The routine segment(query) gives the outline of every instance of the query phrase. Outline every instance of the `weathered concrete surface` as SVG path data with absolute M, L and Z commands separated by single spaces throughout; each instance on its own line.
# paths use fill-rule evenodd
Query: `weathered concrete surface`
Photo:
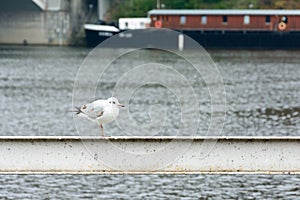
M 85 174 L 92 173 L 180 173 L 184 174 L 193 173 L 207 173 L 211 174 L 218 173 L 291 173 L 300 174 L 300 138 L 290 137 L 253 137 L 211 137 L 207 138 L 199 137 L 109 137 L 105 138 L 99 137 L 8 137 L 2 136 L 0 139 L 0 173 L 81 173 Z

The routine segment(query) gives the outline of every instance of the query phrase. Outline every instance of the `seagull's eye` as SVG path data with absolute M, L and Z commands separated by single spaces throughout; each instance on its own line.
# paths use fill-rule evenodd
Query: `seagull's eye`
M 112 103 L 115 104 L 115 102 Z
M 111 101 L 108 102 L 111 104 Z

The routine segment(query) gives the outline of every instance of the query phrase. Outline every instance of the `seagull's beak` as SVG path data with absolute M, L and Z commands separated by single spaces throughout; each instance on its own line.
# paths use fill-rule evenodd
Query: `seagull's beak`
M 118 107 L 126 107 L 122 104 L 118 104 Z

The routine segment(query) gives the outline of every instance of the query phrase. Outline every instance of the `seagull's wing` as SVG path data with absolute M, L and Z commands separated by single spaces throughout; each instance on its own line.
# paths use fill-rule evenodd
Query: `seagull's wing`
M 97 100 L 93 102 L 88 104 L 83 105 L 80 109 L 78 109 L 77 115 L 80 116 L 87 117 L 89 119 L 94 120 L 102 116 L 104 112 L 104 109 L 108 104 L 106 100 Z

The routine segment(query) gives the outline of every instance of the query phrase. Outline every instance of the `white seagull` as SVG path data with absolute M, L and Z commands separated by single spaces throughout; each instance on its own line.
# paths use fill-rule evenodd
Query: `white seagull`
M 104 132 L 103 125 L 111 122 L 115 120 L 119 114 L 119 109 L 120 107 L 124 107 L 124 105 L 120 104 L 117 98 L 113 97 L 111 97 L 106 100 L 98 100 L 94 101 L 91 103 L 82 105 L 80 108 L 76 108 L 77 110 L 75 111 L 78 116 L 84 117 L 99 124 L 100 125 L 101 133 L 103 137 L 105 136 Z

